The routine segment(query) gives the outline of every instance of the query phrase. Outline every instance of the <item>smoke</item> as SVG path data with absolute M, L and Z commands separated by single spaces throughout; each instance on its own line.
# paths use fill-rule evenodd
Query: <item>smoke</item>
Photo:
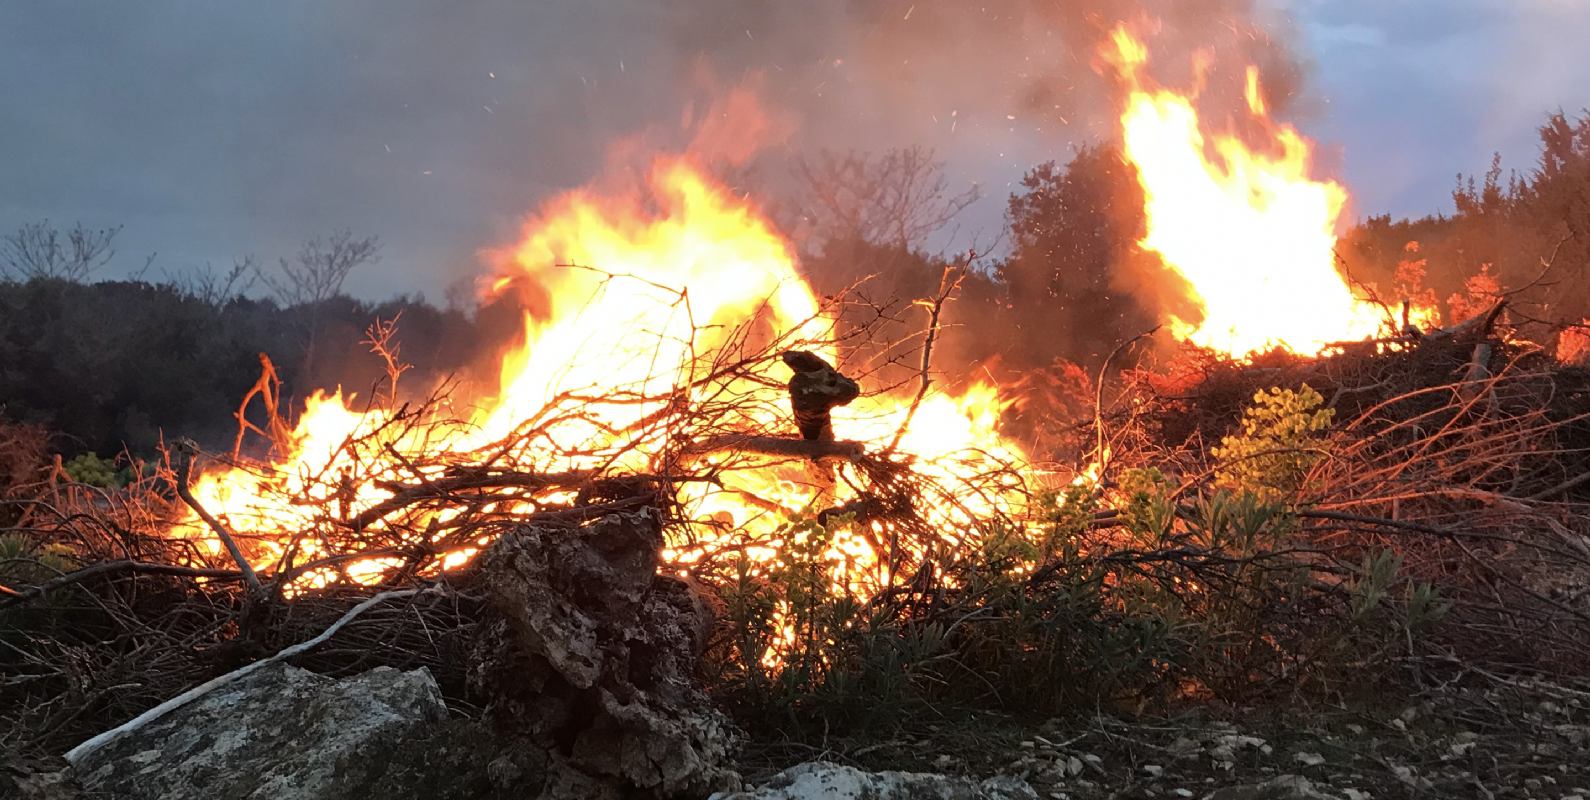
M 725 87 L 747 87 L 790 124 L 762 132 L 769 155 L 825 148 L 877 151 L 916 143 L 936 148 L 956 185 L 981 184 L 986 199 L 962 217 L 963 235 L 996 235 L 1008 189 L 1036 162 L 1067 158 L 1076 146 L 1114 135 L 1113 102 L 1093 63 L 1099 37 L 1120 19 L 1158 18 L 1163 42 L 1256 60 L 1275 76 L 1293 63 L 1285 48 L 1260 32 L 1277 27 L 1252 0 L 1174 0 L 970 3 L 926 0 L 697 0 L 667 4 L 644 0 L 479 0 L 463 5 L 407 0 L 217 4 L 154 0 L 87 10 L 71 4 L 28 4 L 13 11 L 0 33 L 0 52 L 18 64 L 0 82 L 13 102 L 1 113 L 0 146 L 13 154 L 3 174 L 12 191 L 0 210 L 7 219 L 49 218 L 127 227 L 119 243 L 127 254 L 161 251 L 158 267 L 177 269 L 252 252 L 268 263 L 310 236 L 345 226 L 386 239 L 382 271 L 353 276 L 349 289 L 372 297 L 415 287 L 436 295 L 450 282 L 480 273 L 477 249 L 507 241 L 541 200 L 600 174 L 614 143 L 643 130 L 658 145 L 688 146 L 701 114 Z M 776 185 L 777 164 L 767 162 L 762 178 Z
M 657 92 L 668 94 L 698 83 L 680 78 L 705 63 L 716 76 L 741 76 L 758 84 L 761 101 L 789 115 L 792 129 L 774 155 L 797 155 L 818 149 L 878 151 L 910 145 L 930 146 L 946 162 L 953 190 L 978 184 L 985 199 L 962 216 L 958 246 L 997 239 L 1006 198 L 1026 169 L 1047 160 L 1066 161 L 1081 145 L 1117 137 L 1119 100 L 1112 78 L 1100 66 L 1098 54 L 1114 26 L 1126 22 L 1142 28 L 1155 49 L 1165 53 L 1163 81 L 1172 85 L 1206 84 L 1211 103 L 1238 108 L 1245 66 L 1256 63 L 1265 74 L 1267 99 L 1281 112 L 1299 95 L 1302 69 L 1285 44 L 1290 31 L 1281 17 L 1248 0 L 1090 0 L 1062 3 L 1027 0 L 981 5 L 959 2 L 817 0 L 800 3 L 719 1 L 676 4 L 667 21 L 667 45 L 658 58 L 674 65 L 661 73 Z M 777 191 L 777 164 L 763 169 L 761 189 Z

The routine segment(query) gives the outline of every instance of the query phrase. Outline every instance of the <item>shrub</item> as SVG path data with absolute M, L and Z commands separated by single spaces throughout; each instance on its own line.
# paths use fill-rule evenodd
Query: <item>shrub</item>
M 1270 694 L 1376 685 L 1372 677 L 1404 660 L 1384 657 L 1411 650 L 1417 638 L 1443 617 L 1448 604 L 1428 585 L 1415 585 L 1400 575 L 1395 558 L 1381 555 L 1355 570 L 1309 542 L 1295 503 L 1298 489 L 1311 466 L 1326 453 L 1331 413 L 1312 389 L 1260 391 L 1236 432 L 1222 441 L 1213 480 L 1183 488 L 1154 467 L 1122 470 L 1113 489 L 1072 485 L 1033 500 L 1033 516 L 953 532 L 962 546 L 869 600 L 833 588 L 836 565 L 828 547 L 852 519 L 792 523 L 777 561 L 763 566 L 739 561 L 732 575 L 711 580 L 725 599 L 727 635 L 710 660 L 720 670 L 711 683 L 748 724 L 771 723 L 782 733 L 799 736 L 812 719 L 832 728 L 902 724 L 915 711 L 956 707 L 1048 714 L 1103 705 L 1133 710 L 1211 695 L 1242 703 Z
M 117 468 L 114 460 L 104 459 L 93 452 L 81 454 L 64 463 L 63 468 L 66 473 L 73 481 L 101 488 L 118 488 L 124 486 L 131 481 L 134 472 L 129 468 Z
M 1319 408 L 1324 399 L 1306 383 L 1299 390 L 1275 388 L 1255 393 L 1252 405 L 1244 412 L 1238 433 L 1226 437 L 1211 451 L 1219 463 L 1216 475 L 1217 484 L 1227 488 L 1264 493 L 1290 494 L 1296 491 L 1322 451 L 1323 431 L 1329 429 L 1335 410 Z

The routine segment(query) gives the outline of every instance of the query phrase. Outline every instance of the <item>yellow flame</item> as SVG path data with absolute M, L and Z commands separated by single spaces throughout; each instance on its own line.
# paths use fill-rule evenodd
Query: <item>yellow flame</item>
M 788 369 L 775 362 L 755 376 L 714 377 L 714 370 L 743 352 L 803 346 L 836 363 L 839 354 L 827 340 L 834 323 L 800 275 L 790 245 L 745 204 L 682 159 L 660 159 L 636 197 L 611 197 L 578 190 L 558 199 L 529 221 L 520 244 L 496 255 L 500 273 L 488 284 L 493 292 L 529 284 L 543 301 L 524 317 L 521 340 L 502 357 L 496 396 L 476 399 L 466 421 L 415 424 L 387 410 L 356 411 L 340 393 L 312 396 L 296 426 L 292 450 L 270 464 L 217 470 L 201 475 L 194 493 L 244 540 L 258 567 L 269 570 L 328 557 L 339 545 L 325 537 L 394 495 L 392 488 L 433 476 L 438 460 L 465 465 L 484 461 L 529 472 L 603 469 L 647 473 L 661 472 L 675 432 L 655 422 L 680 405 L 733 396 L 733 414 L 722 423 L 732 429 L 794 433 L 782 384 Z M 865 396 L 834 414 L 835 434 L 881 451 L 900 432 L 898 451 L 919 474 L 946 487 L 921 512 L 951 542 L 965 526 L 994 510 L 1011 510 L 1020 499 L 1020 479 L 1004 466 L 1025 460 L 1020 448 L 998 436 L 998 420 L 1005 405 L 992 385 L 974 385 L 958 396 L 932 387 L 917 403 L 913 392 Z M 802 462 L 763 464 L 679 487 L 678 498 L 689 519 L 701 521 L 664 553 L 674 566 L 693 564 L 736 538 L 751 541 L 745 552 L 764 561 L 777 558 L 792 517 L 853 500 L 854 489 L 831 474 L 833 467 Z M 882 581 L 877 529 L 859 522 L 834 533 L 821 554 L 837 589 L 867 595 Z M 379 583 L 403 558 L 384 555 L 315 567 L 300 580 L 309 587 L 343 576 L 359 582 Z M 464 564 L 487 541 L 475 541 L 444 554 L 443 569 Z M 200 521 L 190 517 L 173 531 L 217 549 Z M 443 527 L 455 511 L 433 511 L 432 527 Z M 568 501 L 569 497 L 545 493 L 532 502 Z M 368 531 L 386 530 L 379 518 L 369 520 Z
M 1190 287 L 1189 299 L 1201 312 L 1197 319 L 1171 318 L 1173 332 L 1180 338 L 1239 357 L 1276 346 L 1311 355 L 1331 343 L 1373 337 L 1386 319 L 1380 307 L 1355 295 L 1335 266 L 1336 226 L 1348 194 L 1337 182 L 1312 177 L 1311 143 L 1293 127 L 1270 120 L 1260 90 L 1259 70 L 1249 67 L 1245 93 L 1252 126 L 1269 140 L 1263 151 L 1252 149 L 1233 133 L 1208 133 L 1190 98 L 1155 86 L 1142 73 L 1147 61 L 1146 47 L 1122 26 L 1112 35 L 1113 49 L 1104 54 L 1128 86 L 1122 121 L 1125 156 L 1135 165 L 1144 194 L 1147 232 L 1140 245 L 1158 254 Z

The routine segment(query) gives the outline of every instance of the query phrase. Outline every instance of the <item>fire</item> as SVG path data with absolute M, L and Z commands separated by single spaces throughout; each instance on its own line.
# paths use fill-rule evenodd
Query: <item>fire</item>
M 483 283 L 492 292 L 520 290 L 536 293 L 518 341 L 501 358 L 497 393 L 487 398 L 451 398 L 462 419 L 424 418 L 390 408 L 358 409 L 350 396 L 318 393 L 309 399 L 286 449 L 270 463 L 216 469 L 199 476 L 193 492 L 244 544 L 257 569 L 270 574 L 298 570 L 298 589 L 338 577 L 375 584 L 404 563 L 400 553 L 371 553 L 367 544 L 391 529 L 383 511 L 399 491 L 450 466 L 487 464 L 524 473 L 668 475 L 698 461 L 716 470 L 713 479 L 674 483 L 675 499 L 686 521 L 664 553 L 674 568 L 686 569 L 720 551 L 736 550 L 775 565 L 788 545 L 818 546 L 837 589 L 867 595 L 888 580 L 878 521 L 841 523 L 820 534 L 799 521 L 857 499 L 864 479 L 829 461 L 760 458 L 732 452 L 691 453 L 688 443 L 721 434 L 793 435 L 781 363 L 741 363 L 755 355 L 800 347 L 840 364 L 832 339 L 834 319 L 800 275 L 791 247 L 766 221 L 683 158 L 662 158 L 633 197 L 613 197 L 580 190 L 559 198 L 528 222 L 519 245 L 490 254 L 498 273 Z M 991 512 L 1013 512 L 1024 496 L 1021 476 L 1010 466 L 1026 460 L 1020 448 L 1000 438 L 996 426 L 1005 404 L 992 386 L 973 385 L 960 395 L 931 388 L 918 399 L 912 386 L 890 395 L 867 395 L 833 413 L 834 435 L 890 456 L 934 487 L 918 511 L 950 543 Z M 568 492 L 527 490 L 498 509 L 510 515 L 569 500 Z M 445 569 L 464 564 L 489 540 L 452 541 L 438 559 Z M 219 544 L 196 516 L 188 516 L 172 531 L 218 554 Z M 419 528 L 446 530 L 451 512 L 441 504 Z
M 1301 354 L 1315 354 L 1330 343 L 1374 337 L 1386 322 L 1385 312 L 1376 304 L 1355 296 L 1335 266 L 1336 230 L 1348 193 L 1337 183 L 1312 177 L 1311 142 L 1292 127 L 1269 118 L 1257 68 L 1247 68 L 1245 94 L 1252 127 L 1270 141 L 1264 151 L 1252 149 L 1233 133 L 1208 133 L 1190 97 L 1155 86 L 1143 72 L 1149 58 L 1146 46 L 1121 26 L 1104 56 L 1126 83 L 1127 97 L 1121 117 L 1125 156 L 1135 165 L 1145 196 L 1146 235 L 1140 242 L 1187 282 L 1189 298 L 1201 312 L 1197 319 L 1170 318 L 1176 337 L 1238 357 L 1279 345 Z

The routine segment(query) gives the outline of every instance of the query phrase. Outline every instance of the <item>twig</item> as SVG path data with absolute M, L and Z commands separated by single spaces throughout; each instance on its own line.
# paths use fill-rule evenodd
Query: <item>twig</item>
M 366 610 L 384 601 L 412 596 L 424 591 L 435 591 L 431 588 L 397 590 L 382 592 L 367 599 L 350 609 L 340 618 L 320 634 L 310 639 L 282 650 L 274 655 L 212 679 L 148 710 L 127 722 L 81 743 L 65 754 L 65 759 L 74 766 L 97 750 L 182 707 L 220 687 L 234 682 L 273 663 L 298 655 L 326 641 Z
M 698 455 L 731 450 L 766 455 L 800 457 L 816 459 L 830 457 L 856 459 L 865 453 L 865 443 L 850 440 L 822 441 L 753 435 L 728 434 L 708 438 L 691 444 L 684 449 L 687 454 Z
M 929 319 L 919 365 L 919 387 L 902 421 L 884 452 L 892 453 L 897 449 L 931 385 L 931 356 L 937 336 L 941 329 L 940 319 L 945 303 L 960 286 L 967 275 L 966 266 L 951 264 L 944 267 L 937 295 L 926 303 L 929 313 Z
M 1102 411 L 1103 389 L 1107 372 L 1111 363 L 1119 353 L 1141 340 L 1153 334 L 1163 326 L 1157 325 L 1152 328 L 1133 337 L 1117 345 L 1106 358 L 1100 368 L 1095 388 L 1094 420 L 1096 436 L 1096 450 L 1095 454 L 1099 467 L 1097 473 L 1099 486 L 1103 484 L 1108 460 L 1106 444 L 1106 436 Z
M 484 489 L 517 488 L 543 489 L 555 486 L 571 486 L 585 483 L 594 477 L 593 473 L 580 471 L 546 474 L 511 472 L 478 472 L 468 471 L 424 483 L 383 487 L 393 490 L 393 496 L 369 508 L 348 520 L 347 525 L 358 532 L 391 513 L 413 503 L 430 499 L 445 499 L 453 492 Z
M 263 587 L 257 575 L 222 522 L 205 509 L 192 493 L 189 484 L 192 463 L 196 460 L 198 452 L 197 444 L 187 439 L 179 439 L 177 445 L 182 454 L 179 460 L 175 486 L 178 495 L 218 536 L 231 557 L 237 565 L 250 589 L 257 596 L 263 594 Z
M 1542 501 L 1554 495 L 1568 491 L 1590 481 L 1590 472 L 1586 472 L 1569 479 L 1549 488 L 1531 494 L 1524 499 L 1531 501 Z
M 125 559 L 114 561 L 100 562 L 57 577 L 46 582 L 20 591 L 8 588 L 6 592 L 9 596 L 0 601 L 0 609 L 28 602 L 63 587 L 80 582 L 99 575 L 124 572 L 224 580 L 238 580 L 243 578 L 243 573 L 232 570 L 197 568 L 166 564 L 141 562 Z

